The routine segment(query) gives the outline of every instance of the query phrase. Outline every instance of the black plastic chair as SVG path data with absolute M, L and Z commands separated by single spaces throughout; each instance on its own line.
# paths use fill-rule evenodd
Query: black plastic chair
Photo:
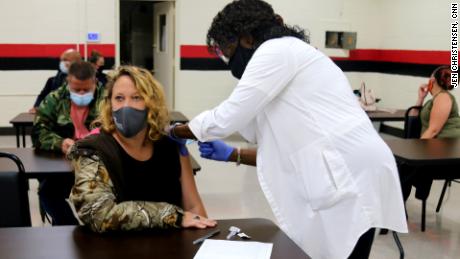
M 405 113 L 404 126 L 404 138 L 408 139 L 413 138 L 420 138 L 421 134 L 421 122 L 420 118 L 419 113 L 422 107 L 423 106 L 412 106 L 407 109 Z M 416 116 L 410 115 L 410 114 L 412 110 L 417 110 L 418 112 Z
M 421 127 L 422 127 L 421 123 L 420 114 L 419 114 L 422 107 L 423 106 L 411 106 L 406 110 L 404 124 L 404 138 L 408 139 L 419 138 L 420 138 L 421 134 Z M 426 208 L 426 199 L 422 199 L 421 231 L 425 231 Z M 412 110 L 418 110 L 417 115 L 410 115 L 410 114 Z
M 453 179 L 446 179 L 444 184 L 443 187 L 442 191 L 440 195 L 436 209 L 436 213 L 438 213 L 440 210 L 444 197 L 445 193 L 447 189 L 447 187 L 450 187 L 452 182 L 460 183 L 460 181 Z
M 1 163 L 8 163 L 10 159 L 17 165 L 18 171 L 4 171 L 0 172 L 0 227 L 27 227 L 31 226 L 28 193 L 28 184 L 23 165 L 21 161 L 16 155 L 8 153 L 0 152 L 0 159 Z

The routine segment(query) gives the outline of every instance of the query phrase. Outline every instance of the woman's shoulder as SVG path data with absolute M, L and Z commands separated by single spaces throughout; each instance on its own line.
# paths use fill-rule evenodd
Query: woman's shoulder
M 89 157 L 101 152 L 106 152 L 104 153 L 115 151 L 118 147 L 116 140 L 111 135 L 102 131 L 98 134 L 90 135 L 78 141 L 73 145 L 68 157 L 74 158 L 80 156 L 84 156 Z
M 313 48 L 307 43 L 297 38 L 289 36 L 278 38 L 268 40 L 261 44 L 259 48 L 261 52 L 265 51 L 269 51 L 271 52 L 276 51 L 280 51 L 284 53 L 288 50 L 291 49 L 306 48 L 304 49 Z
M 265 56 L 264 59 L 269 63 L 274 63 L 278 64 L 284 61 L 288 64 L 302 64 L 306 62 L 310 62 L 315 59 L 325 56 L 315 48 L 306 42 L 300 39 L 291 36 L 281 37 L 282 38 L 271 39 L 263 43 L 257 50 L 253 56 Z M 267 57 L 271 57 L 268 60 Z M 297 61 L 293 63 L 291 61 Z
M 166 157 L 174 157 L 179 154 L 178 147 L 178 143 L 167 136 L 166 135 L 162 135 L 159 140 L 154 141 L 154 149 L 157 151 L 161 151 L 161 156 Z M 157 152 L 153 152 L 158 155 L 159 153 Z
M 155 141 L 154 142 L 155 146 L 160 146 L 166 148 L 176 147 L 177 145 L 177 143 L 173 140 L 167 136 L 165 135 L 161 135 L 159 139 Z
M 452 91 L 446 91 L 446 92 L 450 97 L 453 101 L 457 101 L 456 100 L 455 96 L 450 92 Z
M 439 102 L 446 103 L 444 102 L 455 101 L 455 97 L 453 95 L 446 91 L 441 91 L 432 98 L 434 103 L 435 104 Z

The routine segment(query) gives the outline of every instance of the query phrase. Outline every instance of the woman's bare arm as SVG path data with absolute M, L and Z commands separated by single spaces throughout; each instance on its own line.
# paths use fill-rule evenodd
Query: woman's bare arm
M 451 109 L 452 105 L 452 101 L 450 97 L 447 93 L 440 93 L 434 100 L 432 109 L 430 114 L 429 125 L 427 129 L 423 132 L 421 138 L 426 139 L 435 138 L 443 128 L 449 116 Z
M 181 175 L 182 197 L 184 210 L 189 211 L 202 216 L 207 217 L 207 214 L 199 194 L 196 185 L 193 173 L 191 162 L 189 156 L 180 156 L 181 168 Z

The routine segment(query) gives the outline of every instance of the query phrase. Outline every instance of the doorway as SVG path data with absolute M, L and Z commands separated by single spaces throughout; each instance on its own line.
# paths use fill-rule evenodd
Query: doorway
M 153 69 L 153 55 L 152 51 L 153 39 L 152 35 L 153 31 L 153 2 L 137 1 L 121 1 L 120 6 L 120 64 L 126 64 L 139 66 L 151 70 Z
M 175 47 L 174 38 L 174 1 L 146 1 L 120 0 L 120 43 L 120 64 L 133 65 L 148 69 L 162 85 L 164 89 L 167 104 L 169 109 L 174 109 L 174 51 Z

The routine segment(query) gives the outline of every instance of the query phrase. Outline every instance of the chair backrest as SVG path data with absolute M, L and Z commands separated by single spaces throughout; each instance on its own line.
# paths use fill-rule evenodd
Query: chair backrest
M 17 165 L 18 169 L 17 171 L 0 171 L 0 227 L 20 227 L 31 226 L 28 195 L 28 183 L 25 174 L 24 166 L 21 161 L 16 155 L 4 152 L 0 152 L 0 163 L 11 163 L 10 159 Z
M 412 106 L 407 109 L 405 113 L 404 128 L 404 138 L 420 138 L 421 132 L 421 127 L 422 127 L 419 113 L 422 107 L 420 106 Z M 416 116 L 412 115 L 409 113 L 413 110 L 418 110 L 418 112 Z

